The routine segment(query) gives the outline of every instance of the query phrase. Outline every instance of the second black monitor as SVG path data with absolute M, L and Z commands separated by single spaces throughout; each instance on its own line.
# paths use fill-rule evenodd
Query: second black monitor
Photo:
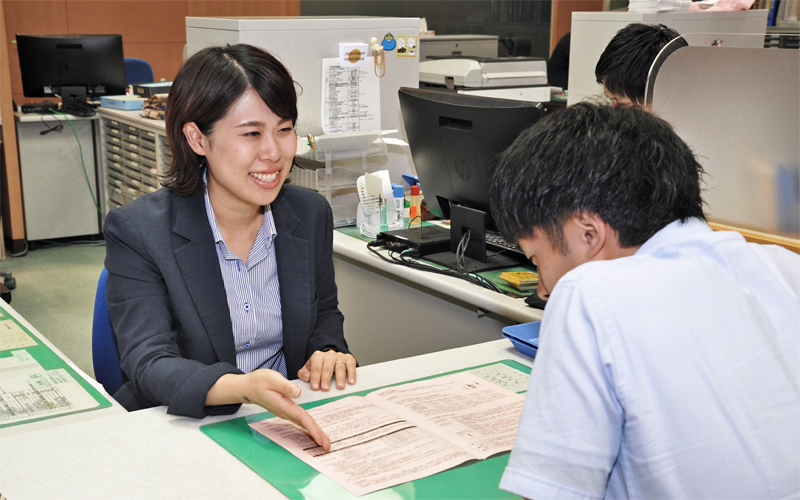
M 450 206 L 454 204 L 489 212 L 489 184 L 494 161 L 517 137 L 523 130 L 545 116 L 541 103 L 473 96 L 444 91 L 424 89 L 400 88 L 399 98 L 406 132 L 413 160 L 429 210 L 439 217 L 450 218 Z
M 545 115 L 541 103 L 473 96 L 438 90 L 400 88 L 399 98 L 406 132 L 413 160 L 429 210 L 437 216 L 451 219 L 450 244 L 453 251 L 467 241 L 465 256 L 473 258 L 468 270 L 484 270 L 515 265 L 517 260 L 524 260 L 524 254 L 509 257 L 508 252 L 517 253 L 502 243 L 502 239 L 497 235 L 498 244 L 487 246 L 487 231 L 495 230 L 490 211 L 489 189 L 493 168 L 499 154 L 511 145 L 521 132 Z M 437 257 L 427 256 L 428 259 L 452 268 L 453 256 L 442 255 Z

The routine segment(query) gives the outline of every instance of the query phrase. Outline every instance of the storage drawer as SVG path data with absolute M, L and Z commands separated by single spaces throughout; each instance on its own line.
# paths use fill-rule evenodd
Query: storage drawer
M 142 168 L 142 172 L 145 173 L 157 172 L 156 162 L 146 157 L 142 156 L 140 160 L 140 164 Z
M 126 132 L 125 131 L 122 135 L 122 139 L 127 142 L 136 143 L 134 144 L 139 144 L 139 135 L 130 133 Z
M 111 144 L 107 144 L 106 148 L 107 152 L 112 153 L 110 154 L 122 155 L 123 153 L 123 148 L 119 145 Z
M 139 135 L 142 140 L 144 140 L 155 143 L 157 134 L 154 132 L 146 130 L 140 130 L 140 134 Z
M 109 161 L 115 162 L 119 163 L 123 161 L 123 159 L 122 155 L 113 153 L 114 152 L 107 152 L 106 156 Z
M 143 185 L 149 186 L 158 189 L 160 186 L 159 182 L 157 177 L 153 175 L 149 176 L 143 175 L 142 180 Z
M 140 145 L 142 148 L 154 151 L 156 150 L 156 144 L 155 140 L 150 140 L 150 138 L 142 136 L 140 136 Z
M 123 194 L 121 189 L 116 187 L 110 186 L 109 189 L 109 200 L 115 203 L 120 206 L 124 205 L 126 202 L 125 196 Z
M 122 152 L 122 156 L 132 161 L 139 162 L 141 157 L 138 153 L 130 151 L 131 150 L 125 149 Z
M 110 188 L 114 188 L 119 189 L 124 188 L 126 184 L 124 180 L 119 179 L 108 176 L 108 184 Z
M 106 164 L 108 168 L 108 170 L 113 171 L 115 171 L 121 174 L 123 171 L 123 167 L 122 163 L 113 161 L 107 159 Z
M 142 183 L 139 179 L 125 176 L 126 177 L 125 181 L 128 186 L 132 187 L 138 191 L 141 191 L 142 187 Z
M 133 176 L 137 176 L 137 177 L 141 175 L 140 164 L 139 162 L 135 162 L 125 158 L 122 161 L 124 167 L 123 172 L 127 175 Z
M 121 132 L 118 128 L 106 127 L 105 132 L 106 130 L 107 135 L 117 137 L 121 137 Z
M 141 147 L 139 153 L 142 157 L 143 158 L 147 158 L 155 162 L 156 158 L 155 150 L 151 150 Z
M 125 141 L 124 144 L 125 149 L 127 149 L 127 150 L 138 154 L 140 152 L 140 148 L 139 144 L 135 143 L 132 143 L 128 141 Z
M 115 145 L 120 146 L 123 144 L 122 139 L 119 137 L 111 136 L 107 136 L 106 138 L 107 144 Z
M 110 128 L 118 129 L 118 131 L 121 127 L 121 123 L 116 120 L 112 119 L 107 119 L 109 120 L 105 120 L 105 125 Z
M 141 129 L 137 127 L 125 123 L 121 123 L 121 130 L 125 133 L 136 135 L 137 139 L 140 134 Z

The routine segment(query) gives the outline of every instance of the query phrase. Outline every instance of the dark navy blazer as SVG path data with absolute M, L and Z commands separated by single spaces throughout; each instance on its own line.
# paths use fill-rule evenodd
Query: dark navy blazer
M 234 413 L 240 405 L 205 407 L 207 392 L 224 373 L 238 373 L 230 313 L 212 231 L 207 218 L 204 200 L 204 189 L 202 184 L 192 196 L 181 198 L 164 188 L 110 212 L 104 227 L 107 250 L 105 265 L 109 272 L 107 294 L 111 320 L 117 336 L 122 368 L 129 380 L 113 397 L 129 410 L 169 404 L 168 413 L 199 418 L 209 415 Z M 343 332 L 343 314 L 339 311 L 332 256 L 333 225 L 331 208 L 324 197 L 312 191 L 286 184 L 271 206 L 277 233 L 275 247 L 282 308 L 284 352 L 289 377 L 293 379 L 313 352 L 328 347 L 349 354 Z

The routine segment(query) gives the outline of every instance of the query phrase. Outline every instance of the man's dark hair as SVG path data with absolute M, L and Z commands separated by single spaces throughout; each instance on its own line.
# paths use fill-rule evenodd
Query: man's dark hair
M 566 252 L 562 226 L 570 216 L 584 211 L 596 214 L 617 232 L 621 246 L 628 248 L 641 245 L 670 222 L 696 217 L 704 219 L 700 183 L 703 170 L 689 147 L 666 122 L 642 110 L 634 108 L 617 108 L 589 103 L 579 103 L 549 116 L 523 132 L 499 158 L 491 183 L 492 214 L 499 229 L 508 242 L 533 236 L 534 231 L 544 230 L 556 247 Z
M 617 32 L 600 57 L 596 66 L 595 71 L 597 82 L 604 85 L 613 94 L 626 96 L 632 101 L 643 106 L 648 75 L 651 66 L 662 49 L 671 41 L 680 36 L 676 31 L 661 24 L 657 25 L 637 24 L 629 25 Z M 676 49 L 687 44 L 676 45 Z
M 294 126 L 298 116 L 295 83 L 287 69 L 273 56 L 261 48 L 244 44 L 207 47 L 192 56 L 182 66 L 171 87 L 165 117 L 166 132 L 172 154 L 172 166 L 162 178 L 162 184 L 180 196 L 190 196 L 202 181 L 201 165 L 204 158 L 192 150 L 183 134 L 183 128 L 186 123 L 194 122 L 205 136 L 213 133 L 214 125 L 227 114 L 231 107 L 251 87 L 272 111 L 282 119 L 291 119 Z

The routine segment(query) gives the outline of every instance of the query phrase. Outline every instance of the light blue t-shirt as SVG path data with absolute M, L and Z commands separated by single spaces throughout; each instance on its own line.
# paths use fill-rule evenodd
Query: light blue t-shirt
M 668 499 L 800 498 L 800 256 L 781 248 L 748 244 L 737 232 L 713 232 L 704 221 L 693 219 L 682 225 L 678 220 L 658 232 L 631 257 L 584 264 L 566 274 L 556 285 L 543 318 L 540 343 L 514 448 L 499 487 L 535 499 L 663 498 Z

